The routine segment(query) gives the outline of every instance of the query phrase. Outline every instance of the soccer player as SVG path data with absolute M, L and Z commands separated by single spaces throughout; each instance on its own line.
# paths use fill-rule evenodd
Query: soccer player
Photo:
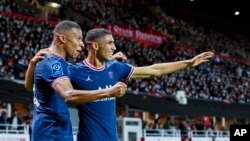
M 130 78 L 135 78 L 150 77 L 159 76 L 167 74 L 189 67 L 193 67 L 208 61 L 208 59 L 214 55 L 212 52 L 204 52 L 189 60 L 167 63 L 163 63 L 155 64 L 150 66 L 138 67 L 134 67 L 128 64 L 125 64 L 111 59 L 113 53 L 116 49 L 114 42 L 114 38 L 109 30 L 101 28 L 93 29 L 87 32 L 85 39 L 85 41 L 88 47 L 88 57 L 81 62 L 74 65 L 70 66 L 70 71 L 72 75 L 72 83 L 75 88 L 83 90 L 95 90 L 108 89 L 116 83 L 116 82 L 126 80 Z M 104 98 L 96 100 L 91 100 L 87 103 L 77 106 L 79 114 L 79 131 L 77 137 L 77 141 L 117 141 L 116 119 L 115 108 L 115 98 L 112 97 L 108 98 Z
M 54 36 L 52 43 L 49 49 L 52 53 L 50 55 L 48 49 L 41 50 L 31 61 L 32 61 L 29 65 L 28 70 L 26 74 L 25 85 L 28 89 L 30 82 L 33 84 L 32 78 L 33 74 L 28 74 L 34 71 L 34 112 L 33 116 L 32 135 L 32 141 L 73 141 L 72 128 L 69 116 L 68 107 L 67 103 L 74 104 L 82 104 L 91 100 L 96 100 L 101 98 L 118 97 L 122 96 L 126 90 L 126 84 L 119 82 L 109 89 L 101 90 L 89 91 L 77 90 L 73 89 L 71 82 L 70 83 L 71 75 L 67 62 L 65 61 L 65 57 L 67 56 L 75 58 L 79 55 L 81 51 L 84 46 L 82 39 L 82 32 L 78 24 L 74 22 L 70 21 L 62 21 L 57 24 L 53 32 Z M 49 54 L 44 56 L 47 52 Z M 38 62 L 39 59 L 43 59 Z

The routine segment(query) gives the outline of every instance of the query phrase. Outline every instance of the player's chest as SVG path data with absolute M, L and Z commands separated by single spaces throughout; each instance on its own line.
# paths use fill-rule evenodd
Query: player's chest
M 113 85 L 119 81 L 118 72 L 112 71 L 103 71 L 97 72 L 99 71 L 95 71 L 89 70 L 91 71 L 85 71 L 85 73 L 82 73 L 76 77 L 77 79 L 77 84 L 81 87 L 86 87 L 90 88 L 95 89 L 99 87 L 113 86 Z

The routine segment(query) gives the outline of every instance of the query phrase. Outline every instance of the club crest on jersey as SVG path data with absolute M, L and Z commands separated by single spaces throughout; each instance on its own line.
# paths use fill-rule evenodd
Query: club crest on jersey
M 51 67 L 53 76 L 58 76 L 63 75 L 63 73 L 61 65 L 58 61 L 57 63 L 52 64 Z
M 110 79 L 113 79 L 114 76 L 112 71 L 111 71 L 107 73 L 109 74 L 108 75 Z

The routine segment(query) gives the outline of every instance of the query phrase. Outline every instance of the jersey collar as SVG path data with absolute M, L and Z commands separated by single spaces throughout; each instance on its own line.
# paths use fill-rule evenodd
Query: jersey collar
M 63 56 L 53 52 L 52 54 L 65 60 L 65 58 Z
M 91 69 L 97 71 L 101 71 L 105 69 L 105 62 L 103 66 L 98 68 L 92 65 L 88 62 L 87 62 L 86 58 L 84 61 L 83 59 L 83 64 L 84 64 L 90 68 Z

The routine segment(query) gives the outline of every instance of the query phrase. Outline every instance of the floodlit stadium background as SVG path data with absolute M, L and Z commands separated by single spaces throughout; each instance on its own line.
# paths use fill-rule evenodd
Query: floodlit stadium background
M 56 0 L 52 1 L 42 0 L 0 0 L 0 6 L 0 113 L 1 119 L 5 112 L 8 123 L 0 122 L 0 141 L 21 139 L 26 141 L 30 140 L 29 135 L 31 131 L 33 98 L 32 93 L 25 90 L 23 82 L 29 61 L 39 49 L 49 47 L 52 37 L 52 29 L 57 22 L 64 19 L 74 20 L 80 24 L 84 35 L 90 28 L 103 27 L 110 29 L 113 33 L 117 50 L 125 53 L 128 58 L 125 62 L 137 66 L 150 65 L 156 63 L 177 61 L 191 58 L 195 55 L 204 51 L 214 51 L 217 55 L 206 64 L 157 78 L 133 80 L 129 81 L 127 94 L 121 98 L 117 99 L 117 124 L 120 141 L 164 141 L 168 140 L 177 141 L 191 140 L 208 141 L 215 139 L 219 141 L 229 141 L 229 129 L 231 124 L 249 124 L 250 92 L 250 46 L 249 36 L 250 30 L 248 16 L 249 12 L 244 2 L 231 1 L 227 3 L 204 0 L 143 0 L 139 1 L 127 0 Z M 77 110 L 73 106 L 69 108 L 75 135 L 77 130 L 78 120 Z M 14 109 L 18 114 L 19 121 L 16 129 L 12 122 Z M 67 61 L 74 62 L 86 58 L 87 51 L 86 48 L 79 59 Z

